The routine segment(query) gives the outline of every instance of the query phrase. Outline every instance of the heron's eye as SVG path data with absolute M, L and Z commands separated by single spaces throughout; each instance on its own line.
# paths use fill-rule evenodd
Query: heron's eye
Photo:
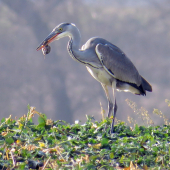
M 59 31 L 62 31 L 64 29 L 60 28 L 59 27 Z

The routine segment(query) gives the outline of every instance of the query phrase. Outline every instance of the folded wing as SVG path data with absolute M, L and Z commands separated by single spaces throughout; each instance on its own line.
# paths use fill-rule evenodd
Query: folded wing
M 96 49 L 95 47 L 96 53 L 104 68 L 107 72 L 115 78 L 122 81 L 137 84 L 135 85 L 140 86 L 142 82 L 142 79 L 138 72 L 136 68 L 130 60 L 130 59 L 126 57 L 126 56 L 118 47 L 109 45 L 97 44 Z

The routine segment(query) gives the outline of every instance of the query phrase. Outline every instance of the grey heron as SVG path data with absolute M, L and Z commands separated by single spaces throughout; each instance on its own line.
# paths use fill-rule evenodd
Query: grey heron
M 116 115 L 117 110 L 116 97 L 116 90 L 119 91 L 130 92 L 137 95 L 146 95 L 146 91 L 152 92 L 152 88 L 150 84 L 139 74 L 137 69 L 131 61 L 125 54 L 125 53 L 116 46 L 104 39 L 96 37 L 89 39 L 80 49 L 80 44 L 81 38 L 80 33 L 78 29 L 75 24 L 69 23 L 61 23 L 53 29 L 53 30 L 42 43 L 38 46 L 37 51 L 41 49 L 43 50 L 44 54 L 49 54 L 50 50 L 49 44 L 54 41 L 67 36 L 70 38 L 68 44 L 67 49 L 70 56 L 75 60 L 85 65 L 90 74 L 98 81 L 100 82 L 105 92 L 108 102 L 108 118 L 113 114 L 113 120 L 111 126 L 111 134 L 114 129 L 114 122 Z M 112 87 L 113 93 L 113 102 L 109 95 L 108 86 Z

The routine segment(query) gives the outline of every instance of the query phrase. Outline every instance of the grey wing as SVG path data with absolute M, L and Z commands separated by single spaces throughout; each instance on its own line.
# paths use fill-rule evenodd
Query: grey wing
M 130 59 L 126 57 L 126 56 L 118 47 L 109 45 L 107 44 L 105 45 L 101 44 L 97 44 L 96 48 L 95 49 L 97 55 L 105 70 L 111 75 L 115 78 L 125 82 L 133 83 L 139 86 L 140 86 L 142 81 L 140 76 L 136 68 L 130 60 Z

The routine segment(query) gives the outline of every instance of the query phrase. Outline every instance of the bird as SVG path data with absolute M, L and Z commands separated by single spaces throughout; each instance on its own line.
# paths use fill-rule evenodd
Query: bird
M 67 48 L 69 55 L 76 61 L 86 66 L 87 70 L 91 74 L 93 78 L 100 82 L 105 92 L 108 103 L 108 117 L 114 116 L 111 124 L 110 133 L 114 133 L 114 124 L 117 110 L 116 95 L 116 91 L 130 92 L 136 95 L 141 95 L 145 96 L 147 91 L 152 93 L 152 86 L 141 76 L 136 68 L 132 62 L 120 48 L 108 41 L 104 39 L 99 37 L 95 37 L 91 38 L 80 48 L 81 38 L 80 32 L 76 25 L 72 23 L 61 23 L 53 29 L 51 33 L 46 37 L 38 47 L 37 50 L 38 52 L 41 48 L 44 54 L 48 54 L 50 51 L 49 44 L 56 40 L 59 40 L 60 38 L 69 37 Z M 113 100 L 111 100 L 109 92 L 107 87 L 111 87 L 113 91 Z

